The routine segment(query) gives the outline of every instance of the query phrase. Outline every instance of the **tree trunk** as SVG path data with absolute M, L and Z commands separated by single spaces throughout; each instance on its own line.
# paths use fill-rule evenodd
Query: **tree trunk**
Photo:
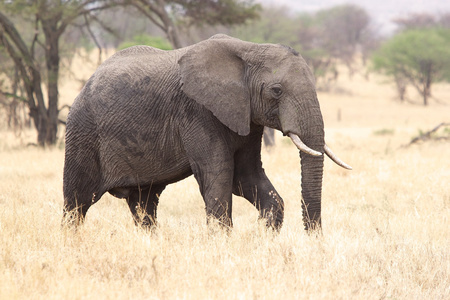
M 421 66 L 421 70 L 424 77 L 422 83 L 423 83 L 422 88 L 423 88 L 422 93 L 424 103 L 424 107 L 428 105 L 428 100 L 431 95 L 431 89 L 433 69 L 433 64 L 430 62 L 425 61 Z
M 428 99 L 431 95 L 431 80 L 430 76 L 427 76 L 426 80 L 424 84 L 423 92 L 423 96 L 424 106 L 427 106 L 428 104 Z
M 58 89 L 59 67 L 59 63 L 60 59 L 59 54 L 59 33 L 57 25 L 58 18 L 53 18 L 48 20 L 42 20 L 42 25 L 45 37 L 45 44 L 46 46 L 45 51 L 46 63 L 48 78 L 48 106 L 46 120 L 45 124 L 41 124 L 46 128 L 39 128 L 39 135 L 38 140 L 39 144 L 43 143 L 47 145 L 54 145 L 56 142 L 58 119 L 58 102 L 59 94 Z
M 401 103 L 405 102 L 406 96 L 406 85 L 407 87 L 405 80 L 402 76 L 396 75 L 394 75 L 394 77 L 396 84 L 397 90 L 400 100 Z
M 157 13 L 158 16 L 164 25 L 164 30 L 167 36 L 169 41 L 172 45 L 174 49 L 178 49 L 183 47 L 180 37 L 179 32 L 177 27 L 169 15 L 166 10 L 166 4 L 164 0 L 158 0 L 157 3 L 158 8 Z
M 171 26 L 169 25 L 167 32 L 168 38 L 174 49 L 178 49 L 183 47 L 183 45 L 180 39 L 178 28 L 174 25 L 172 21 L 171 22 L 173 26 Z

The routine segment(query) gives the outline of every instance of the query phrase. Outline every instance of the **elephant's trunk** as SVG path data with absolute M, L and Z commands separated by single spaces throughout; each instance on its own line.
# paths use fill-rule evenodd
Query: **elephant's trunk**
M 351 167 L 338 158 L 325 143 L 324 138 L 324 129 L 323 120 L 318 102 L 316 97 L 314 97 L 315 101 L 311 101 L 313 104 L 309 106 L 304 106 L 300 109 L 290 109 L 286 106 L 282 109 L 290 118 L 282 118 L 282 125 L 283 129 L 300 151 L 301 165 L 301 175 L 303 222 L 306 230 L 309 232 L 313 230 L 319 230 L 321 227 L 321 202 L 324 156 L 323 154 L 327 154 L 335 163 L 346 169 L 351 169 Z M 296 111 L 300 117 L 295 117 L 285 112 Z
M 298 109 L 289 109 L 286 104 L 283 108 L 283 112 L 286 112 L 289 118 L 282 118 L 282 126 L 285 133 L 289 136 L 300 151 L 302 175 L 301 176 L 302 198 L 303 220 L 305 229 L 309 231 L 320 228 L 321 224 L 321 198 L 324 155 L 323 155 L 325 146 L 323 121 L 316 95 L 312 96 L 315 101 L 311 101 L 306 105 Z M 292 111 L 297 111 L 296 117 L 288 114 Z
M 324 138 L 324 133 L 323 120 L 320 113 L 320 109 L 317 105 L 313 111 L 312 116 L 308 121 L 304 123 L 304 129 L 302 128 L 303 133 L 300 137 L 304 144 L 313 149 L 314 153 L 306 152 L 300 149 L 301 167 L 302 208 L 303 214 L 303 220 L 304 226 L 307 231 L 315 230 L 321 228 L 321 205 L 322 185 L 324 158 L 324 149 L 325 145 Z
M 301 163 L 301 175 L 302 199 L 303 221 L 306 230 L 310 231 L 321 228 L 321 202 L 322 186 L 323 168 L 324 156 L 313 156 L 304 152 L 300 151 Z
M 321 228 L 321 195 L 324 157 L 321 152 L 311 149 L 295 134 L 289 133 L 288 135 L 300 151 L 302 171 L 302 198 L 303 220 L 305 227 L 308 231 Z M 345 163 L 336 156 L 325 143 L 323 146 L 324 151 L 335 163 L 344 168 L 351 170 L 353 168 Z M 314 148 L 319 150 L 320 145 Z
M 300 151 L 302 176 L 301 174 L 302 181 L 301 185 L 302 189 L 302 203 L 303 219 L 305 230 L 309 231 L 321 228 L 321 195 L 323 171 L 323 163 L 324 157 L 321 152 L 309 148 L 296 134 L 289 133 L 288 135 Z M 325 145 L 320 142 L 324 138 L 317 137 L 314 139 L 309 139 L 309 145 L 315 149 L 324 149 Z M 310 144 L 315 140 L 317 141 L 314 145 Z
M 344 168 L 351 169 L 351 167 L 340 160 L 325 143 L 324 136 L 324 125 L 319 103 L 318 101 L 314 81 L 308 80 L 312 77 L 305 76 L 295 90 L 285 100 L 280 102 L 279 109 L 279 117 L 281 128 L 284 134 L 289 136 L 300 151 L 302 178 L 301 176 L 303 220 L 305 229 L 309 231 L 321 228 L 321 205 L 322 183 L 324 159 L 324 154 L 326 154 L 336 163 Z M 308 73 L 308 68 L 304 73 Z

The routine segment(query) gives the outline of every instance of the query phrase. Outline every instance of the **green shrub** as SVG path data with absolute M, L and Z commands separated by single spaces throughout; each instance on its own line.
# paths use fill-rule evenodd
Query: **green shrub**
M 173 49 L 170 43 L 165 38 L 146 35 L 147 34 L 140 34 L 134 36 L 131 41 L 126 41 L 122 43 L 118 46 L 118 50 L 121 50 L 132 46 L 141 45 L 146 45 L 150 46 L 164 50 L 171 50 Z

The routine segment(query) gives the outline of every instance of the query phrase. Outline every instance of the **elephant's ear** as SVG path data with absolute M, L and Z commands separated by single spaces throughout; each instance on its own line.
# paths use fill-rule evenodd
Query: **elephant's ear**
M 250 123 L 251 117 L 249 92 L 244 80 L 244 75 L 246 63 L 241 57 L 246 48 L 250 43 L 244 42 L 233 38 L 213 36 L 213 38 L 199 43 L 191 47 L 179 60 L 180 72 L 182 83 L 182 89 L 187 96 L 201 104 L 209 110 L 224 124 L 229 128 L 240 135 L 248 135 L 250 131 Z

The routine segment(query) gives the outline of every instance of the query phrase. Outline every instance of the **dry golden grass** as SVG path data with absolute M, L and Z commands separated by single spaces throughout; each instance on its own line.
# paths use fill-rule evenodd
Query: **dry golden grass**
M 285 223 L 278 236 L 267 232 L 257 223 L 257 211 L 242 198 L 234 198 L 233 216 L 235 227 L 228 237 L 220 232 L 209 236 L 205 223 L 204 207 L 196 182 L 191 178 L 168 187 L 161 197 L 159 211 L 159 228 L 153 236 L 135 227 L 125 201 L 106 195 L 88 211 L 86 223 L 75 233 L 61 231 L 63 150 L 57 148 L 45 151 L 23 145 L 34 139 L 33 132 L 27 132 L 15 140 L 10 132 L 0 131 L 0 299 L 292 299 L 450 299 L 450 150 L 448 142 L 431 142 L 400 149 L 421 129 L 426 130 L 450 118 L 450 105 L 434 104 L 429 107 L 402 105 L 392 101 L 394 94 L 389 86 L 383 85 L 374 77 L 369 83 L 357 76 L 351 81 L 343 77 L 338 85 L 352 95 L 320 94 L 328 143 L 341 158 L 353 166 L 354 171 L 345 171 L 326 159 L 323 190 L 323 214 L 324 234 L 320 237 L 310 237 L 302 231 L 300 200 L 300 169 L 298 153 L 288 141 L 278 135 L 275 150 L 263 153 L 264 167 L 286 203 Z M 450 85 L 441 85 L 435 88 L 435 95 L 443 100 L 450 94 Z M 336 118 L 340 108 L 341 122 Z

